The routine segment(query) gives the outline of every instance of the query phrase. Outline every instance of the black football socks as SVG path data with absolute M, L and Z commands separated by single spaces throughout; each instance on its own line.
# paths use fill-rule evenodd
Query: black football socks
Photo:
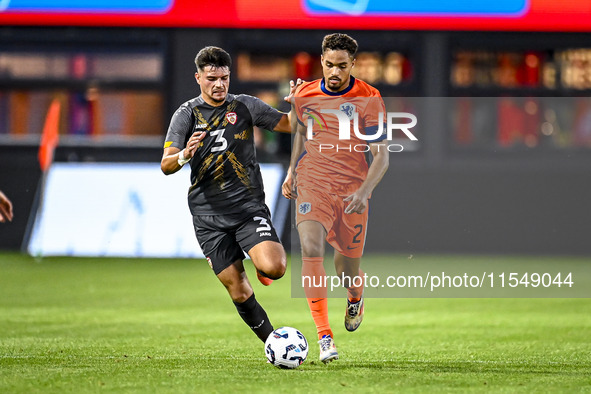
M 244 321 L 261 340 L 261 341 L 265 342 L 268 336 L 274 330 L 265 311 L 256 299 L 254 294 L 243 303 L 234 302 L 235 305 L 238 312 Z

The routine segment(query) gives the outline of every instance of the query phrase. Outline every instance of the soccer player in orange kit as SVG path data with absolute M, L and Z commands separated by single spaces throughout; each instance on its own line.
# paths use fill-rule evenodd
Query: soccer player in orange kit
M 290 169 L 282 188 L 283 195 L 287 198 L 296 198 L 297 215 L 296 220 L 303 254 L 302 278 L 315 278 L 311 283 L 318 283 L 327 275 L 324 268 L 325 240 L 335 248 L 334 262 L 337 276 L 351 279 L 344 284 L 348 293 L 345 317 L 345 326 L 348 331 L 355 331 L 362 322 L 364 311 L 362 273 L 360 266 L 366 236 L 368 216 L 368 201 L 372 192 L 387 170 L 389 164 L 388 151 L 383 147 L 386 134 L 375 132 L 387 129 L 379 124 L 385 114 L 384 105 L 378 90 L 351 75 L 358 46 L 356 41 L 348 35 L 337 33 L 324 36 L 321 60 L 324 78 L 302 84 L 297 90 L 292 104 L 296 109 L 298 125 L 291 158 Z M 326 286 L 304 286 L 309 307 L 318 332 L 320 351 L 320 361 L 326 363 L 339 358 L 328 317 L 327 296 Z M 343 116 L 336 116 L 336 109 L 348 116 L 347 125 L 363 131 L 367 138 L 361 139 L 357 134 L 351 133 L 348 139 L 339 138 Z M 373 154 L 372 165 L 368 166 L 364 151 Z

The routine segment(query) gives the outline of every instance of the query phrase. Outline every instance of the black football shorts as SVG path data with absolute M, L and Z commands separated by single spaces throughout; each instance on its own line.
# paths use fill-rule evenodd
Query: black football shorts
M 237 260 L 241 260 L 245 257 L 244 252 L 248 252 L 251 248 L 261 242 L 270 240 L 281 243 L 271 222 L 269 210 L 265 207 L 254 212 L 223 215 L 204 215 L 192 216 L 197 239 L 202 250 L 215 274 L 217 275 Z

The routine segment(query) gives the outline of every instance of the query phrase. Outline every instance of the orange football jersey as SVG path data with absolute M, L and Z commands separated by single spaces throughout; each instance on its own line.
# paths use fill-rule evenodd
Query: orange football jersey
M 305 143 L 305 150 L 296 167 L 298 185 L 307 184 L 314 187 L 327 188 L 340 195 L 347 195 L 358 188 L 367 176 L 368 166 L 365 153 L 369 151 L 368 143 L 382 140 L 386 137 L 384 121 L 386 114 L 383 101 L 378 90 L 366 83 L 351 76 L 349 87 L 340 92 L 332 92 L 326 89 L 323 79 L 305 83 L 297 89 L 295 103 L 299 123 L 307 128 L 307 139 Z M 354 126 L 362 134 L 366 135 L 369 140 L 359 139 L 354 130 Z M 347 121 L 349 129 L 345 130 Z M 341 111 L 340 115 L 334 112 Z

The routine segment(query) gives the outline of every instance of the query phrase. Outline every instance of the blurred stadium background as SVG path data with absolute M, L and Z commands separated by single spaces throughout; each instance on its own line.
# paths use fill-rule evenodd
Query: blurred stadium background
M 417 253 L 505 253 L 591 255 L 591 208 L 591 154 L 591 51 L 588 20 L 590 11 L 584 2 L 574 1 L 559 6 L 545 0 L 478 3 L 462 10 L 434 4 L 428 9 L 395 8 L 377 0 L 365 4 L 367 15 L 356 8 L 335 11 L 333 1 L 274 4 L 267 0 L 218 2 L 204 12 L 189 1 L 103 4 L 68 2 L 64 4 L 5 2 L 0 20 L 0 187 L 15 204 L 15 222 L 0 227 L 0 249 L 19 250 L 30 235 L 26 225 L 37 208 L 41 174 L 37 158 L 41 133 L 51 101 L 60 102 L 59 143 L 55 155 L 56 163 L 158 163 L 169 118 L 179 104 L 199 93 L 193 77 L 195 53 L 205 45 L 218 45 L 230 51 L 234 61 L 231 92 L 253 94 L 285 111 L 283 100 L 290 78 L 319 78 L 320 39 L 329 31 L 348 31 L 361 45 L 354 74 L 378 87 L 384 97 L 447 97 L 446 106 L 434 105 L 419 116 L 419 142 L 416 149 L 392 156 L 392 164 L 372 203 L 385 209 L 371 216 L 371 228 L 396 230 L 370 232 L 367 247 L 378 252 Z M 286 165 L 290 148 L 290 137 L 258 130 L 256 138 L 260 162 Z M 94 200 L 91 193 L 76 201 L 92 218 L 98 205 L 112 202 L 117 210 L 125 211 L 124 201 Z M 139 220 L 142 190 L 133 190 L 124 198 L 139 214 L 129 219 Z M 285 218 L 285 207 L 275 183 L 266 188 Z M 476 97 L 504 98 L 482 106 Z M 289 246 L 289 231 L 284 231 L 284 242 Z M 416 12 L 415 16 L 399 16 L 401 12 Z
M 379 88 L 383 96 L 410 110 L 417 109 L 419 143 L 402 153 L 392 154 L 389 170 L 372 199 L 367 248 L 378 255 L 366 259 L 384 265 L 418 256 L 434 265 L 460 260 L 468 265 L 475 254 L 481 264 L 539 264 L 586 263 L 591 253 L 591 30 L 589 1 L 512 0 L 459 2 L 392 2 L 381 0 L 224 0 L 206 3 L 189 0 L 49 1 L 0 0 L 0 189 L 14 202 L 14 222 L 0 225 L 0 387 L 7 392 L 155 391 L 186 392 L 235 390 L 303 392 L 349 388 L 364 393 L 370 383 L 379 392 L 397 387 L 420 391 L 491 389 L 515 391 L 576 390 L 589 387 L 589 300 L 368 299 L 368 315 L 360 334 L 338 343 L 344 359 L 332 369 L 309 361 L 296 374 L 280 375 L 266 366 L 260 345 L 235 315 L 232 305 L 205 265 L 186 259 L 124 259 L 113 256 L 194 257 L 199 255 L 184 197 L 189 173 L 166 178 L 159 169 L 163 141 L 170 117 L 180 104 L 198 94 L 193 60 L 197 51 L 207 45 L 222 46 L 234 59 L 230 92 L 253 94 L 285 111 L 288 105 L 282 101 L 291 78 L 320 78 L 320 44 L 324 34 L 339 31 L 351 34 L 361 45 L 354 74 Z M 292 144 L 288 136 L 256 130 L 257 155 L 264 166 L 267 197 L 287 249 L 292 246 L 289 203 L 278 194 Z M 277 286 L 255 289 L 274 321 L 299 327 L 310 340 L 315 334 L 304 300 L 289 300 L 289 278 Z M 51 170 L 44 176 L 38 158 L 41 136 L 52 103 L 57 103 L 59 140 Z M 36 255 L 90 256 L 34 258 L 21 254 L 21 249 Z M 351 367 L 367 378 L 365 383 L 351 380 Z M 342 319 L 342 307 L 331 302 L 331 315 Z M 346 335 L 340 323 L 335 335 Z

